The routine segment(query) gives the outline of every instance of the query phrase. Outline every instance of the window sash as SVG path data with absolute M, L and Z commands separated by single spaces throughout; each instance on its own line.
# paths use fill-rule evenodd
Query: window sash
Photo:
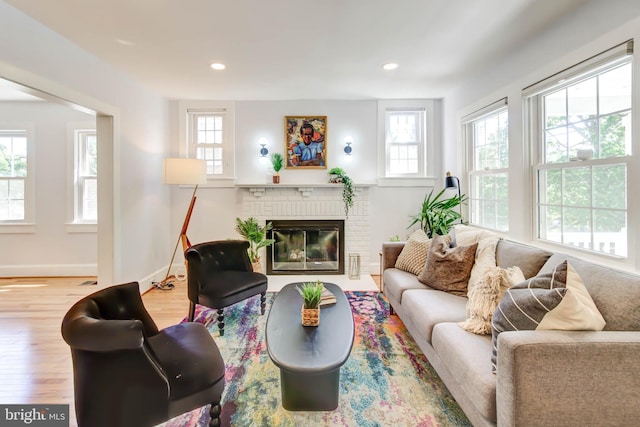
M 473 224 L 492 229 L 505 232 L 509 230 L 509 148 L 507 99 L 504 98 L 478 110 L 462 119 L 465 142 L 469 152 L 468 165 L 468 170 L 470 182 L 469 196 L 469 222 Z
M 226 163 L 229 157 L 230 148 L 227 140 L 225 122 L 225 112 L 199 111 L 188 111 L 189 123 L 189 127 L 190 131 L 188 135 L 189 147 L 190 154 L 195 158 L 205 160 L 207 164 L 207 176 L 220 177 L 226 175 Z
M 426 114 L 423 108 L 417 109 L 386 109 L 385 114 L 385 176 L 390 177 L 420 177 L 424 176 L 426 164 Z
M 630 41 L 600 54 L 524 90 L 523 95 L 530 114 L 531 140 L 535 147 L 533 160 L 536 186 L 536 235 L 538 239 L 606 256 L 624 258 L 628 257 L 628 216 L 627 201 L 629 184 L 627 175 L 632 157 L 631 146 L 632 86 L 631 69 L 633 45 Z M 602 79 L 616 71 L 627 71 L 622 67 L 628 67 L 628 93 L 618 94 L 616 102 L 621 108 L 611 108 L 612 103 L 602 109 L 603 102 L 610 100 L 611 92 L 601 91 Z M 608 153 L 602 151 L 604 141 L 612 147 Z M 615 135 L 618 141 L 606 141 L 609 134 Z M 625 89 L 625 85 L 618 85 L 617 90 Z M 578 149 L 592 151 L 579 153 Z M 620 103 L 621 96 L 628 100 Z M 624 141 L 619 140 L 621 133 Z
M 26 220 L 26 193 L 28 174 L 28 135 L 26 130 L 0 130 L 0 154 L 3 158 L 3 163 L 6 169 L 0 170 L 0 221 L 5 222 L 18 222 Z
M 95 129 L 82 129 L 75 131 L 76 162 L 75 169 L 74 208 L 74 222 L 79 223 L 97 223 L 97 135 Z

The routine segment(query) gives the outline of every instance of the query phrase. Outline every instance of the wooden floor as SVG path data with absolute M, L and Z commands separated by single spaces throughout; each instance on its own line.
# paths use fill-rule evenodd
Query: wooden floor
M 95 285 L 79 285 L 96 278 L 90 277 L 75 277 L 71 278 L 20 278 L 12 279 L 0 278 L 0 404 L 70 404 L 70 427 L 76 427 L 73 399 L 73 373 L 69 348 L 62 338 L 60 331 L 61 320 L 68 309 L 79 299 L 101 288 Z M 185 282 L 178 282 L 172 291 L 151 290 L 143 295 L 143 303 L 160 329 L 178 323 L 186 316 L 188 304 Z M 375 281 L 379 286 L 379 276 L 373 276 Z

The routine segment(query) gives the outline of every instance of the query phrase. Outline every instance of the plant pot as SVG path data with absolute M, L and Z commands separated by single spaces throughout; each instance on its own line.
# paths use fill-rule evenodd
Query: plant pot
M 302 326 L 319 326 L 320 320 L 320 308 L 305 308 L 302 305 L 301 312 L 301 318 Z
M 252 262 L 252 267 L 254 272 L 262 273 L 261 264 L 260 260 L 259 260 L 255 262 Z
M 273 175 L 272 177 L 272 181 L 275 185 L 276 184 L 280 183 L 280 176 L 278 175 Z

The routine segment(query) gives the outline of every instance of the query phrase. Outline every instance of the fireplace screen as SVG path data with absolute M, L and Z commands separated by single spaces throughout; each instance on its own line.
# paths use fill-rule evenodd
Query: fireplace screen
M 275 240 L 274 244 L 267 248 L 267 274 L 344 274 L 344 245 L 343 241 L 344 221 L 306 220 L 290 221 L 287 221 L 270 221 L 274 224 L 269 236 Z

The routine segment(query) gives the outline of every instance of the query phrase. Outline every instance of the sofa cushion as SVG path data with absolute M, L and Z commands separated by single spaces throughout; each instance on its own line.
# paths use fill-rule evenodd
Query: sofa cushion
M 477 285 L 469 290 L 468 295 L 468 300 L 466 308 L 467 315 L 467 319 L 459 324 L 464 329 L 470 332 L 478 334 L 491 334 L 491 322 L 493 314 L 499 303 L 504 293 L 512 286 L 525 280 L 522 271 L 517 267 L 511 267 L 507 269 L 500 267 L 493 267 L 487 271 L 483 280 Z
M 505 268 L 516 266 L 520 268 L 527 279 L 536 275 L 552 254 L 550 252 L 537 248 L 508 240 L 500 240 L 497 245 L 496 250 L 496 265 Z M 554 266 L 560 263 L 556 262 Z
M 420 289 L 424 290 L 431 289 L 417 280 L 417 276 L 402 270 L 394 268 L 389 268 L 384 270 L 383 275 L 384 291 L 385 295 L 390 295 L 395 300 L 402 303 L 402 296 L 404 292 L 409 289 Z
M 540 274 L 547 273 L 564 260 L 568 260 L 583 280 L 585 286 L 599 311 L 606 322 L 604 330 L 629 330 L 640 331 L 640 311 L 637 306 L 640 299 L 640 276 L 620 271 L 588 262 L 563 254 L 554 254 L 541 269 Z
M 446 365 L 450 374 L 464 389 L 470 401 L 474 403 L 478 412 L 491 422 L 496 423 L 496 377 L 492 372 L 489 362 L 491 355 L 491 337 L 487 335 L 478 335 L 465 331 L 455 323 L 446 322 L 435 325 L 432 335 L 432 346 L 442 360 L 446 361 Z
M 435 236 L 432 240 L 431 245 L 424 268 L 418 277 L 419 281 L 433 288 L 452 293 L 461 296 L 466 296 L 468 283 L 471 271 L 475 261 L 475 255 L 478 244 L 476 243 L 469 246 L 458 246 L 453 248 L 449 248 L 450 236 Z
M 395 268 L 409 272 L 417 276 L 421 272 L 424 267 L 431 242 L 424 231 L 420 229 L 414 231 L 404 246 L 395 263 Z
M 402 304 L 406 313 L 411 319 L 416 326 L 419 333 L 426 341 L 431 342 L 431 336 L 433 328 L 436 324 L 443 322 L 459 322 L 465 319 L 465 309 L 467 298 L 436 290 L 414 290 L 405 290 L 402 296 Z
M 493 369 L 496 370 L 498 334 L 505 331 L 532 330 L 603 330 L 605 322 L 595 305 L 578 274 L 566 260 L 549 273 L 542 274 L 514 286 L 508 290 L 494 313 L 492 323 L 492 338 L 493 344 L 492 361 Z

